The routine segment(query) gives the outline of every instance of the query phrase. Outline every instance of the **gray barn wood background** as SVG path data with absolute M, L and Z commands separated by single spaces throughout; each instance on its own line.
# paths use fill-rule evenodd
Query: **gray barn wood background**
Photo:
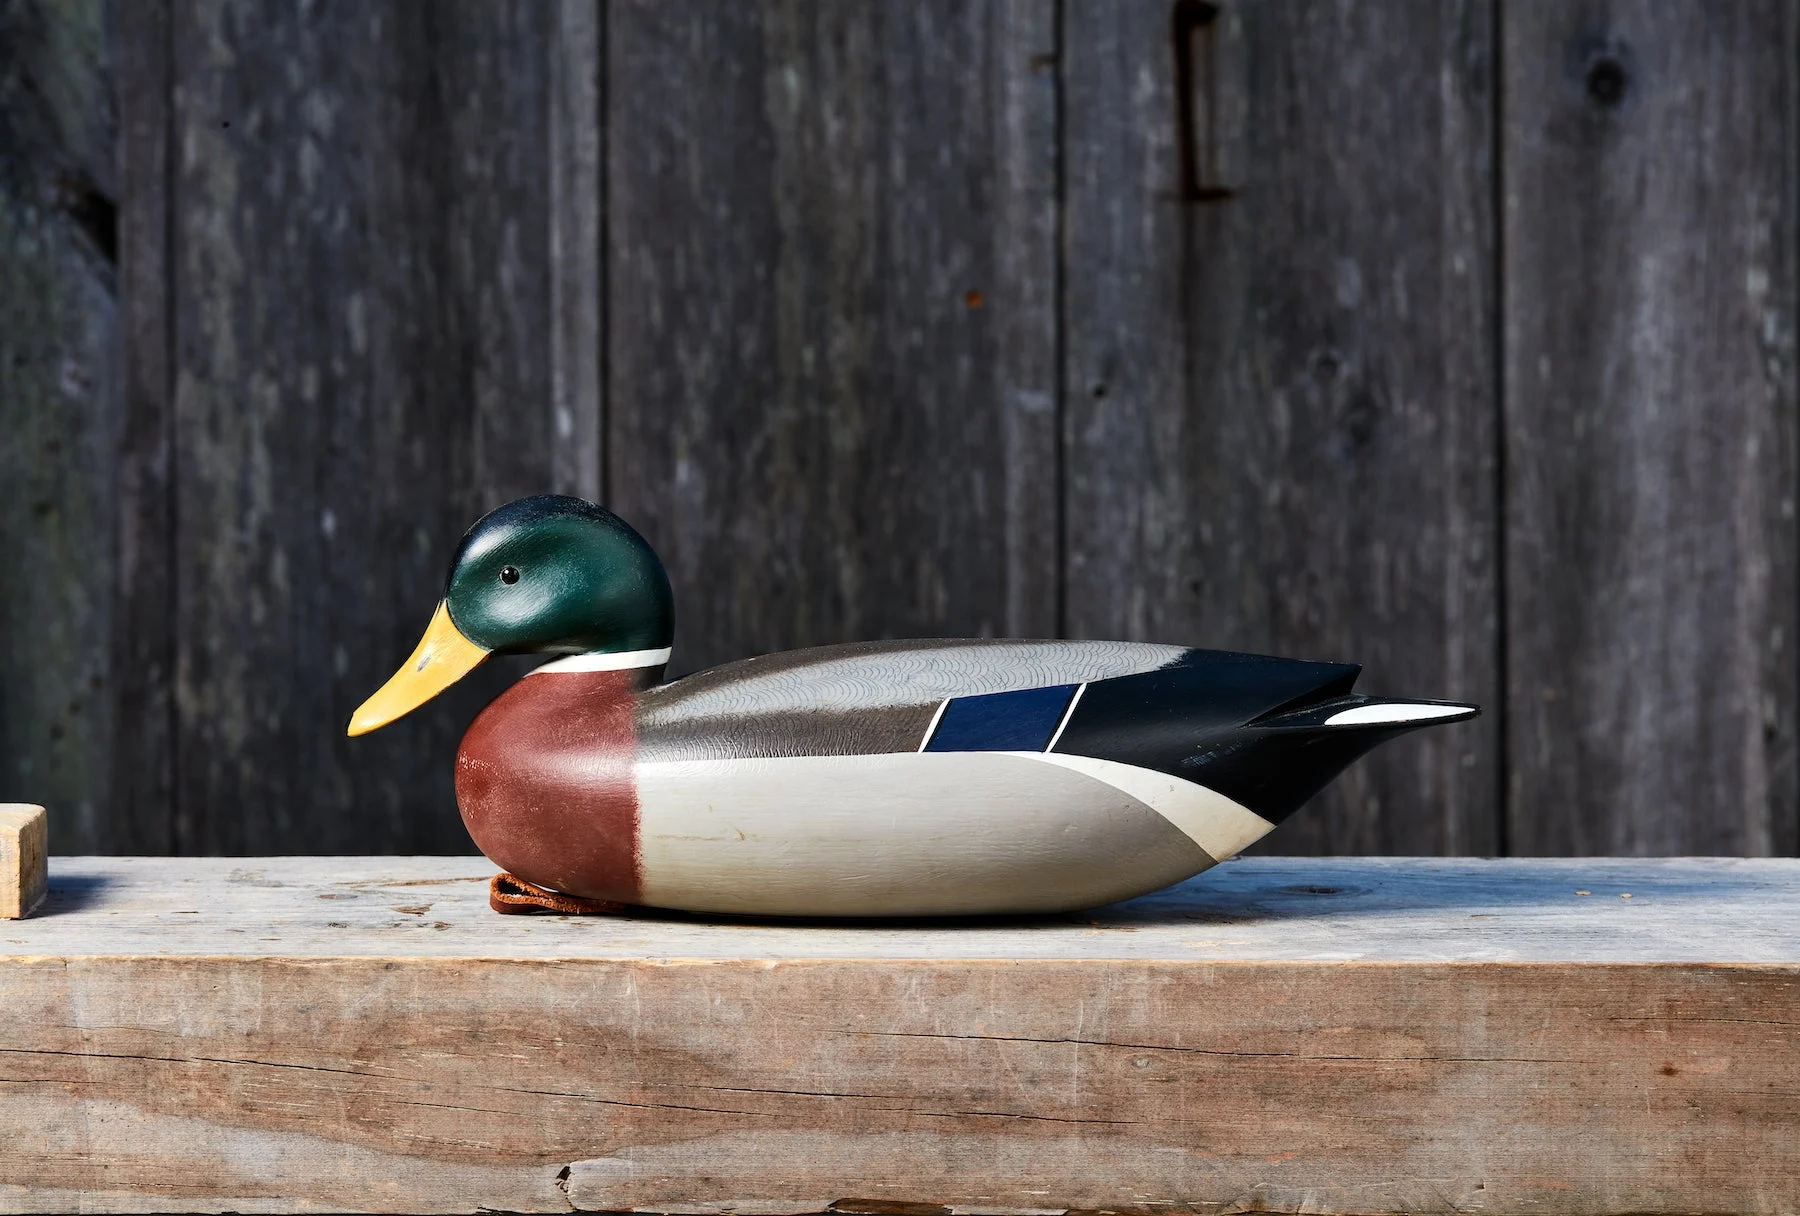
M 0 799 L 50 803 L 58 852 L 464 851 L 448 778 L 460 728 L 519 667 L 496 667 L 394 728 L 351 742 L 342 725 L 416 640 L 460 531 L 489 506 L 547 488 L 599 497 L 635 522 L 665 555 L 678 589 L 678 671 L 776 648 L 886 635 L 1118 636 L 1364 661 L 1367 689 L 1483 702 L 1480 722 L 1390 745 L 1269 842 L 1279 852 L 1793 854 L 1797 840 L 1796 238 L 1800 0 L 1241 2 L 958 0 L 880 4 L 634 0 L 0 1 Z

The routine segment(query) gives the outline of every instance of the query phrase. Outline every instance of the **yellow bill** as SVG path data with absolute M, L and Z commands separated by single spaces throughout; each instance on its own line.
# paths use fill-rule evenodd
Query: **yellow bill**
M 353 737 L 368 733 L 397 719 L 421 705 L 454 683 L 483 661 L 490 652 L 467 639 L 452 622 L 446 604 L 441 601 L 416 649 L 406 663 L 374 694 L 355 711 L 348 728 L 348 734 Z

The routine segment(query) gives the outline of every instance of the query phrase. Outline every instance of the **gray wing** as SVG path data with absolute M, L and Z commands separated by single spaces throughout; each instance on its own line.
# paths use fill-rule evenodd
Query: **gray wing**
M 873 754 L 917 750 L 939 706 L 948 698 L 1086 682 L 1160 669 L 1181 662 L 1191 651 L 1179 646 L 1103 641 L 1035 641 L 974 639 L 885 641 L 821 647 L 764 656 L 723 665 L 650 690 L 640 696 L 637 724 L 641 760 L 719 759 L 764 756 Z

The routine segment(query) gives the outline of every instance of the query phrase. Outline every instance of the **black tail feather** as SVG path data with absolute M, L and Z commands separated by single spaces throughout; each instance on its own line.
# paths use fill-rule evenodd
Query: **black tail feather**
M 1413 729 L 1474 716 L 1476 706 L 1361 696 L 1351 691 L 1360 669 L 1356 665 L 1307 662 L 1197 650 L 1180 666 L 1088 684 L 1055 745 L 1055 751 L 1123 762 L 1203 784 L 1276 823 L 1287 817 L 1360 757 L 1383 742 Z

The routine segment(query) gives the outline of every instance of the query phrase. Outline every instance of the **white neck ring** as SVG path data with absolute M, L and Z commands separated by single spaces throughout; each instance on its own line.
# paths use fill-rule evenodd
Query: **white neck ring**
M 630 670 L 659 666 L 667 663 L 671 656 L 672 647 L 613 653 L 598 652 L 569 655 L 535 668 L 530 674 Z

